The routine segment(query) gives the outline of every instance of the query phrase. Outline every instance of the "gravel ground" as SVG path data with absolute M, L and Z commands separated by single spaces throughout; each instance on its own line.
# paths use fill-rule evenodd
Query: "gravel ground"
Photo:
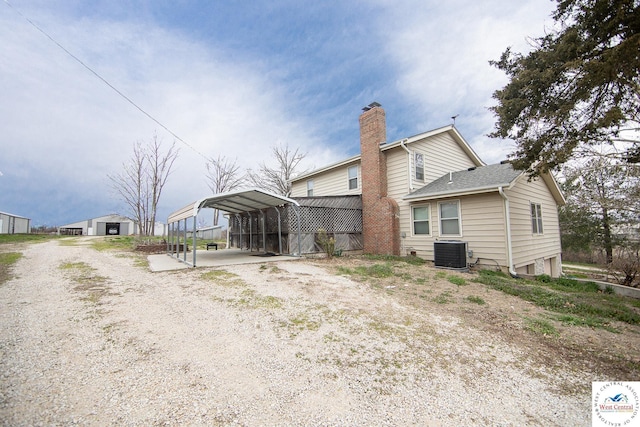
M 14 266 L 14 278 L 0 287 L 0 424 L 15 426 L 85 425 L 320 426 L 526 426 L 590 426 L 590 379 L 587 371 L 568 366 L 549 368 L 530 357 L 524 349 L 451 316 L 419 310 L 363 283 L 330 273 L 321 263 L 306 260 L 154 273 L 140 266 L 137 257 L 118 252 L 98 252 L 86 246 L 71 246 L 54 241 L 24 246 L 24 257 Z

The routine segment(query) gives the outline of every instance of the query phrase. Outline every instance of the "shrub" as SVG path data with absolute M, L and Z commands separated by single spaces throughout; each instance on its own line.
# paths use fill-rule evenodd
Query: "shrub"
M 544 283 L 549 283 L 553 280 L 552 279 L 549 275 L 545 274 L 542 274 L 535 277 L 537 281 Z
M 637 248 L 624 248 L 613 260 L 608 266 L 608 273 L 616 280 L 618 284 L 626 286 L 637 287 L 640 283 L 640 250 Z
M 327 258 L 331 259 L 334 255 L 336 251 L 335 250 L 335 239 L 332 235 L 331 237 L 327 234 L 326 230 L 321 228 L 317 233 L 317 240 L 322 249 L 326 254 Z

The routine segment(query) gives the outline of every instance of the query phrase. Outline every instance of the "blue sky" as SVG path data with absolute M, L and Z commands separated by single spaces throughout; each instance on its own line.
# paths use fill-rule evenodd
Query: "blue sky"
M 155 132 L 168 148 L 175 138 L 130 104 L 31 25 L 20 12 L 188 144 L 178 142 L 181 152 L 162 197 L 158 217 L 164 220 L 170 212 L 211 193 L 205 181 L 205 156 L 235 158 L 244 170 L 270 161 L 271 147 L 283 143 L 308 153 L 302 169 L 322 166 L 359 153 L 358 117 L 363 107 L 376 100 L 387 112 L 387 134 L 389 142 L 449 124 L 457 113 L 456 127 L 486 163 L 501 161 L 513 148 L 510 142 L 488 139 L 495 120 L 488 108 L 494 103 L 490 95 L 507 82 L 505 75 L 488 64 L 509 46 L 521 53 L 530 49 L 527 38 L 541 36 L 553 23 L 550 17 L 556 3 L 549 0 L 483 0 L 419 1 L 385 0 L 308 2 L 291 1 L 100 1 L 2 0 L 0 8 L 0 211 L 30 217 L 35 225 L 61 225 L 111 213 L 129 213 L 111 188 L 107 175 L 118 173 L 129 158 L 135 141 L 149 141 Z

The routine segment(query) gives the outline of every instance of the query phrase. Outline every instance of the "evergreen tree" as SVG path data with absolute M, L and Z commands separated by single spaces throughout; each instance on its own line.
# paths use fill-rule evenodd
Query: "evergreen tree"
M 636 164 L 640 159 L 640 2 L 636 0 L 558 0 L 558 5 L 553 17 L 557 28 L 545 36 L 533 40 L 535 49 L 526 55 L 514 53 L 508 47 L 499 60 L 490 63 L 506 73 L 510 82 L 492 95 L 499 102 L 492 109 L 498 119 L 492 137 L 513 139 L 518 147 L 512 156 L 516 168 L 526 170 L 532 175 L 555 169 L 572 158 L 581 157 L 590 146 L 603 143 L 614 144 L 625 143 L 625 149 L 621 154 L 621 159 Z

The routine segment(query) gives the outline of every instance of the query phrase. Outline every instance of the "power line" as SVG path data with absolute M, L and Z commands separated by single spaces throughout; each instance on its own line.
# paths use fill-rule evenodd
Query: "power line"
M 170 134 L 177 140 L 184 144 L 206 160 L 209 161 L 210 159 L 190 144 L 185 141 L 157 119 L 138 105 L 131 99 L 103 77 L 71 52 L 31 20 L 12 5 L 8 0 L 4 0 L 4 2 L 31 25 L 67 54 L 110 88 L 134 107 Z

